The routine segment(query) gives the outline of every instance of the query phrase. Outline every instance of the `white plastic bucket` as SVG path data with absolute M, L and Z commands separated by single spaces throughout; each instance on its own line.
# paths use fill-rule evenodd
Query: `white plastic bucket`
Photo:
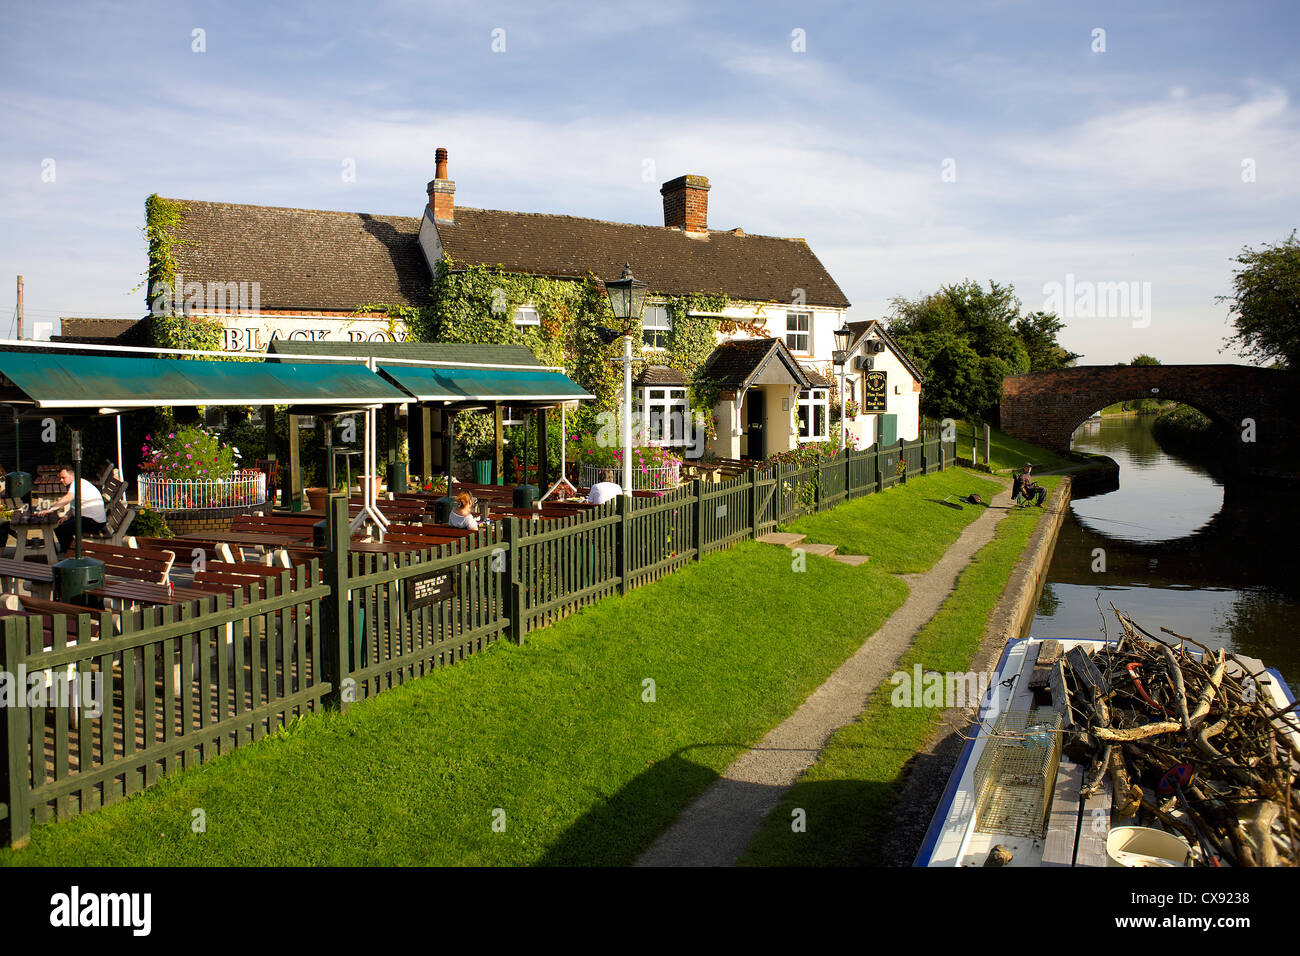
M 1108 866 L 1119 867 L 1183 867 L 1188 865 L 1191 851 L 1187 843 L 1177 835 L 1151 828 L 1131 826 L 1113 828 L 1108 835 L 1106 843 Z

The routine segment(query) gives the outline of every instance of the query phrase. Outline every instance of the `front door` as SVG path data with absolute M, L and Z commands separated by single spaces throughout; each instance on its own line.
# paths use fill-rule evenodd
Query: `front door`
M 766 458 L 765 423 L 765 394 L 762 390 L 751 388 L 746 394 L 745 400 L 746 408 L 748 458 L 754 460 L 762 460 Z

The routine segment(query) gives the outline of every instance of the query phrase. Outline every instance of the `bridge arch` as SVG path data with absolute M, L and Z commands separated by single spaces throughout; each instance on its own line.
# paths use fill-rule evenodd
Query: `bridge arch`
M 1253 462 L 1284 449 L 1294 428 L 1287 415 L 1293 393 L 1293 376 L 1286 371 L 1226 364 L 1222 365 L 1088 366 L 1010 376 L 1003 381 L 1000 409 L 1000 430 L 1016 438 L 1060 451 L 1068 451 L 1072 434 L 1092 413 L 1117 402 L 1139 398 L 1155 398 L 1186 403 L 1203 412 L 1235 439 L 1240 439 L 1246 418 L 1255 421 L 1255 442 L 1233 440 L 1224 451 L 1231 460 Z

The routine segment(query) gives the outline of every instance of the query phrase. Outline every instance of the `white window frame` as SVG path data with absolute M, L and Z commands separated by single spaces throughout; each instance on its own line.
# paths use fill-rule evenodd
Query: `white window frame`
M 685 425 L 691 416 L 686 386 L 646 385 L 637 390 L 636 412 L 642 416 L 647 444 L 663 447 L 684 447 L 690 444 Z M 656 411 L 662 416 L 659 437 L 655 437 L 652 422 Z M 674 435 L 671 431 L 672 425 L 681 422 L 682 433 Z M 664 421 L 669 422 L 669 434 L 664 438 L 661 426 Z M 676 420 L 672 417 L 674 412 L 678 413 Z
M 672 327 L 672 315 L 663 303 L 647 303 L 643 315 L 642 328 L 643 350 L 659 352 L 666 351 L 668 347 L 668 342 Z M 650 324 L 649 320 L 652 308 L 663 314 L 663 324 Z M 651 343 L 662 341 L 662 345 Z M 656 312 L 656 321 L 658 316 Z
M 800 391 L 797 405 L 798 411 L 798 437 L 801 442 L 829 441 L 830 426 L 829 387 L 822 386 Z M 823 430 L 819 435 L 816 430 L 818 408 L 822 409 L 821 422 Z
M 785 343 L 791 352 L 810 356 L 812 352 L 813 315 L 811 311 L 791 311 L 786 313 Z M 798 329 L 799 319 L 806 319 L 807 329 Z M 801 337 L 805 340 L 803 347 L 800 347 L 796 344 Z
M 536 307 L 529 303 L 525 303 L 516 308 L 512 316 L 512 320 L 515 327 L 520 329 L 540 326 L 540 315 Z

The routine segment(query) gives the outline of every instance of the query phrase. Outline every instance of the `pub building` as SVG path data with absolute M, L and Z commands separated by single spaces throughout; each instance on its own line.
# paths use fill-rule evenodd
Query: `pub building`
M 724 294 L 729 303 L 717 313 L 694 313 L 716 318 L 718 348 L 703 364 L 721 389 L 713 414 L 717 429 L 706 450 L 717 457 L 759 459 L 831 436 L 831 411 L 843 375 L 844 397 L 859 409 L 846 423 L 846 437 L 854 447 L 918 437 L 921 374 L 878 321 L 849 322 L 847 298 L 805 240 L 749 234 L 742 229 L 711 229 L 708 223 L 708 178 L 683 175 L 662 185 L 663 225 L 621 223 L 564 215 L 524 213 L 457 206 L 445 149 L 439 149 L 420 218 L 174 199 L 180 214 L 172 246 L 177 274 L 170 301 L 188 314 L 218 320 L 225 328 L 224 349 L 242 354 L 350 344 L 358 349 L 406 340 L 406 328 L 382 311 L 359 311 L 366 305 L 417 307 L 431 305 L 434 267 L 445 255 L 455 269 L 487 264 L 517 274 L 579 280 L 588 275 L 616 279 L 626 263 L 648 289 L 633 400 L 647 422 L 679 422 L 688 416 L 687 381 L 696 370 L 669 367 L 673 318 L 660 295 Z M 443 416 L 436 405 L 411 416 L 413 452 L 437 467 Z M 699 455 L 697 439 L 667 427 L 651 430 L 651 441 Z M 539 325 L 538 310 L 525 303 L 496 319 L 520 332 Z M 843 366 L 833 364 L 837 331 L 851 332 Z

